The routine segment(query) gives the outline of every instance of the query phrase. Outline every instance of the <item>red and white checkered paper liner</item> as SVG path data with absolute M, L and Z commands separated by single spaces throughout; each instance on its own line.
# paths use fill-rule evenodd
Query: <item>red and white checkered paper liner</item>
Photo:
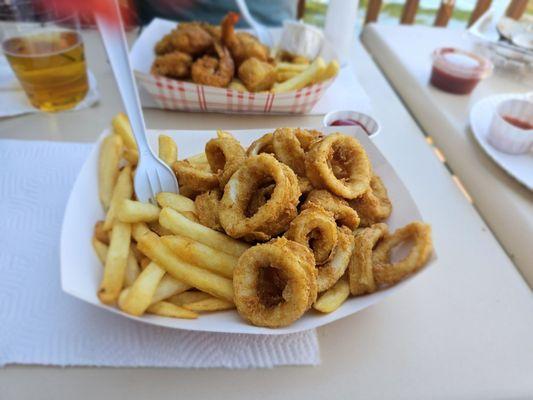
M 243 92 L 228 88 L 222 88 L 200 85 L 189 82 L 176 80 L 135 71 L 136 76 L 141 84 L 150 94 L 159 107 L 164 109 L 200 112 L 246 113 L 255 114 L 299 114 L 308 113 L 320 99 L 323 94 L 332 83 L 334 78 L 296 91 L 281 93 L 261 93 Z

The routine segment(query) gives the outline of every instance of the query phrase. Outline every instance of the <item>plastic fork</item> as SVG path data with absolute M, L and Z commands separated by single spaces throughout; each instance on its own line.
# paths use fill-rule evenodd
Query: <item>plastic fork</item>
M 113 4 L 109 11 L 115 15 L 97 15 L 96 19 L 101 35 L 124 106 L 138 147 L 139 157 L 134 179 L 134 188 L 137 199 L 142 202 L 156 203 L 155 196 L 160 192 L 173 192 L 178 193 L 178 183 L 172 170 L 154 154 L 147 141 L 146 130 L 138 93 L 129 60 L 126 38 L 120 14 L 116 0 L 110 0 Z
M 264 44 L 272 48 L 273 42 L 272 37 L 268 29 L 265 25 L 261 24 L 256 20 L 252 16 L 244 0 L 236 0 L 239 10 L 243 17 L 246 21 L 252 28 L 255 32 L 260 41 Z

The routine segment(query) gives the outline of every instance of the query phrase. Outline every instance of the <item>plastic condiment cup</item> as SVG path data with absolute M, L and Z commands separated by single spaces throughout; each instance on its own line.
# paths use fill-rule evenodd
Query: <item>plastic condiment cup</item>
M 470 94 L 477 85 L 479 81 L 489 76 L 493 70 L 493 64 L 487 59 L 476 54 L 456 48 L 450 48 L 446 47 L 437 49 L 432 53 L 433 65 L 430 80 L 432 85 L 446 92 L 457 94 Z
M 487 139 L 492 146 L 503 152 L 511 154 L 518 154 L 527 153 L 533 146 L 533 129 L 527 129 L 523 126 L 519 128 L 518 122 L 533 127 L 533 101 L 518 99 L 512 99 L 501 102 L 495 110 L 489 130 Z
M 379 133 L 381 129 L 379 123 L 373 118 L 367 114 L 351 110 L 340 110 L 338 111 L 333 111 L 326 114 L 323 119 L 323 125 L 326 127 L 330 126 L 334 126 L 334 122 L 339 121 L 353 121 L 356 123 L 344 124 L 345 125 L 358 125 L 360 129 L 366 133 L 370 138 L 374 137 Z

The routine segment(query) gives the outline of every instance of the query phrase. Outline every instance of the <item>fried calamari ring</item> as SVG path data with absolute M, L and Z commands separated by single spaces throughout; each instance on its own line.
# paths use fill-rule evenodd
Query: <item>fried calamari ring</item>
M 322 265 L 329 261 L 333 255 L 337 245 L 338 237 L 337 226 L 333 217 L 333 214 L 325 210 L 322 207 L 314 206 L 304 210 L 291 222 L 288 231 L 284 234 L 288 239 L 301 244 L 311 249 L 314 255 L 316 265 Z
M 245 214 L 248 216 L 254 215 L 262 206 L 266 204 L 272 195 L 275 187 L 274 183 L 269 185 L 258 189 L 252 195 Z
M 252 157 L 250 156 L 258 155 L 264 153 L 274 154 L 274 151 L 272 143 L 273 139 L 273 133 L 268 133 L 251 143 L 246 152 L 247 156 Z
M 393 285 L 419 270 L 425 265 L 432 253 L 432 248 L 431 229 L 429 225 L 418 221 L 409 224 L 395 231 L 393 234 L 385 236 L 374 250 L 372 257 L 374 277 L 378 285 Z M 409 252 L 401 261 L 391 262 L 391 254 L 393 249 L 405 243 L 411 241 L 413 244 Z
M 192 192 L 202 192 L 219 187 L 219 183 L 217 175 L 211 172 L 199 169 L 192 164 L 185 160 L 180 161 L 176 161 L 172 167 L 177 177 L 180 187 L 187 187 Z
M 245 162 L 232 176 L 225 187 L 219 210 L 220 223 L 228 235 L 235 238 L 243 238 L 247 240 L 256 240 L 265 241 L 285 231 L 292 220 L 297 214 L 297 207 L 300 192 L 296 176 L 290 168 L 276 160 L 272 155 L 262 154 L 248 158 Z M 250 201 L 257 189 L 268 186 L 273 183 L 275 186 L 272 193 L 267 202 L 263 205 L 252 215 L 247 214 Z
M 307 194 L 313 190 L 314 189 L 311 183 L 307 177 L 305 177 L 297 176 L 298 180 L 299 187 L 302 194 L 303 195 Z
M 354 250 L 351 257 L 348 269 L 349 284 L 350 288 L 350 293 L 355 296 L 372 293 L 378 289 L 374 279 L 372 258 L 373 250 L 379 240 L 383 238 L 387 233 L 388 229 L 386 224 L 380 223 L 367 228 L 363 228 L 356 230 L 354 237 L 355 241 Z
M 307 176 L 315 188 L 324 188 L 341 197 L 348 199 L 352 199 L 356 198 L 368 190 L 371 174 L 371 168 L 369 159 L 364 149 L 361 145 L 355 138 L 339 133 L 334 133 L 313 144 L 310 149 L 306 154 L 306 170 Z
M 222 194 L 220 190 L 214 189 L 215 190 L 208 191 L 196 196 L 195 203 L 196 213 L 201 224 L 203 225 L 219 231 L 223 231 L 222 227 L 220 224 L 218 213 L 219 203 Z
M 309 293 L 308 310 L 317 299 L 318 292 L 317 277 L 317 270 L 315 267 L 315 260 L 313 255 L 308 248 L 290 240 L 288 240 L 284 245 L 289 249 L 298 257 L 301 266 L 307 274 L 309 286 Z
M 357 212 L 361 220 L 361 226 L 365 227 L 387 219 L 390 215 L 392 211 L 392 204 L 388 196 L 387 190 L 379 176 L 373 175 L 370 181 L 370 189 L 358 198 L 350 201 L 349 203 Z
M 299 176 L 305 176 L 306 172 L 305 161 L 305 154 L 314 142 L 320 139 L 323 135 L 319 132 L 314 130 L 310 131 L 298 128 L 279 128 L 274 131 L 272 141 L 273 148 L 276 158 L 293 169 L 294 172 Z
M 339 225 L 344 225 L 353 230 L 359 226 L 359 217 L 357 212 L 349 206 L 348 202 L 326 190 L 311 190 L 302 206 L 302 210 L 316 205 L 321 207 L 328 211 L 333 213 L 335 219 Z
M 245 152 L 240 143 L 234 137 L 229 134 L 224 132 L 223 134 L 219 133 L 217 138 L 212 139 L 208 141 L 205 147 L 205 153 L 212 172 L 216 173 L 218 177 L 221 189 L 223 189 L 227 182 L 233 174 L 244 162 L 246 158 Z
M 234 299 L 238 313 L 253 324 L 272 328 L 286 326 L 300 318 L 316 298 L 316 289 L 313 295 L 313 287 L 316 287 L 316 278 L 313 284 L 314 275 L 308 272 L 313 268 L 313 257 L 308 249 L 297 243 L 291 242 L 284 238 L 279 238 L 265 244 L 260 244 L 252 247 L 242 254 L 233 272 Z
M 344 226 L 336 228 L 338 229 L 338 240 L 331 259 L 323 265 L 317 266 L 318 272 L 317 278 L 318 292 L 323 292 L 331 287 L 340 279 L 347 269 L 354 246 L 354 237 L 351 230 Z

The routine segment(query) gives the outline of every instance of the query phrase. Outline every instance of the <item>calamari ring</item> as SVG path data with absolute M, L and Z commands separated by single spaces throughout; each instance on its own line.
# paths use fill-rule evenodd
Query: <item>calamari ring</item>
M 325 210 L 322 207 L 314 206 L 304 210 L 290 223 L 289 228 L 284 236 L 311 249 L 314 255 L 316 265 L 322 265 L 329 261 L 333 255 L 337 245 L 338 237 L 337 226 L 333 217 L 333 214 Z
M 309 131 L 298 128 L 278 128 L 273 132 L 272 145 L 276 158 L 293 169 L 294 172 L 299 176 L 305 176 L 306 172 L 305 161 L 305 154 L 314 142 L 322 137 L 321 133 L 317 131 Z
M 307 272 L 312 265 L 310 257 L 304 257 L 300 255 L 310 251 L 304 247 L 294 242 L 288 246 L 289 242 L 286 238 L 279 238 L 265 244 L 260 244 L 252 247 L 242 254 L 233 272 L 234 299 L 238 313 L 253 324 L 272 328 L 286 326 L 300 318 L 309 307 L 312 294 L 312 275 Z M 298 253 L 294 252 L 293 248 L 299 248 Z
M 201 224 L 215 230 L 219 231 L 223 231 L 222 227 L 219 220 L 218 214 L 218 210 L 220 198 L 222 194 L 220 190 L 214 189 L 215 190 L 208 191 L 196 196 L 195 203 L 196 213 Z
M 303 267 L 307 275 L 310 289 L 309 293 L 308 310 L 313 305 L 316 300 L 318 295 L 317 274 L 317 270 L 315 267 L 315 260 L 313 255 L 307 247 L 299 245 L 299 244 L 289 239 L 284 245 L 288 248 L 299 258 L 300 262 L 300 266 Z
M 371 165 L 365 150 L 355 138 L 339 133 L 334 133 L 313 144 L 310 149 L 306 154 L 306 170 L 307 176 L 315 188 L 324 188 L 341 197 L 348 199 L 354 199 L 361 195 L 368 190 L 371 174 Z
M 317 278 L 318 292 L 322 292 L 333 286 L 342 276 L 345 272 L 348 266 L 354 246 L 354 237 L 351 230 L 343 225 L 342 227 L 338 228 L 338 241 L 331 259 L 325 264 L 317 267 L 318 273 Z
M 311 183 L 307 177 L 297 176 L 298 180 L 298 184 L 302 195 L 304 195 L 310 192 L 314 189 Z
M 275 187 L 274 183 L 269 185 L 258 189 L 252 195 L 245 214 L 248 216 L 254 215 L 262 206 L 266 204 L 272 195 Z
M 217 175 L 209 171 L 202 170 L 197 168 L 192 164 L 185 160 L 173 162 L 173 169 L 177 177 L 180 187 L 186 187 L 193 191 L 201 192 L 213 189 L 218 187 L 219 183 Z
M 300 192 L 296 176 L 290 168 L 276 160 L 271 154 L 260 154 L 249 158 L 245 162 L 232 176 L 225 187 L 223 196 L 220 203 L 219 216 L 221 224 L 228 235 L 234 238 L 243 238 L 247 240 L 256 240 L 265 241 L 285 231 L 292 220 L 297 214 L 297 207 Z M 266 186 L 272 183 L 276 186 L 267 202 L 263 205 L 252 215 L 247 215 L 250 200 L 257 189 Z
M 219 137 L 209 140 L 205 147 L 205 153 L 212 172 L 216 173 L 218 177 L 221 189 L 223 189 L 227 182 L 236 170 L 242 165 L 246 158 L 245 152 L 240 143 L 228 133 L 220 134 L 219 132 Z
M 370 181 L 370 189 L 361 196 L 349 202 L 350 206 L 356 210 L 361 220 L 360 226 L 366 227 L 386 219 L 389 217 L 392 211 L 392 204 L 388 196 L 387 190 L 380 177 L 376 175 L 373 175 Z
M 361 228 L 357 230 L 354 235 L 355 245 L 349 265 L 348 270 L 350 293 L 355 296 L 372 293 L 378 289 L 374 279 L 372 258 L 373 250 L 379 240 L 383 238 L 387 233 L 388 229 L 386 224 L 380 223 L 367 228 Z
M 333 194 L 326 190 L 311 190 L 301 208 L 304 210 L 307 208 L 315 206 L 319 206 L 328 211 L 333 213 L 335 221 L 340 225 L 344 225 L 353 230 L 358 227 L 360 222 L 358 214 L 354 209 L 350 207 L 347 201 Z
M 407 276 L 414 273 L 420 269 L 425 265 L 432 253 L 432 248 L 431 229 L 429 225 L 418 221 L 409 224 L 395 231 L 393 234 L 385 236 L 376 247 L 372 255 L 373 269 L 374 277 L 378 285 L 393 285 L 402 280 Z M 391 262 L 391 255 L 392 249 L 410 240 L 413 240 L 413 245 L 408 254 L 402 260 L 395 262 Z
M 274 154 L 273 143 L 272 145 L 273 137 L 273 133 L 268 133 L 251 143 L 246 152 L 247 156 L 251 157 L 259 154 L 264 153 Z

